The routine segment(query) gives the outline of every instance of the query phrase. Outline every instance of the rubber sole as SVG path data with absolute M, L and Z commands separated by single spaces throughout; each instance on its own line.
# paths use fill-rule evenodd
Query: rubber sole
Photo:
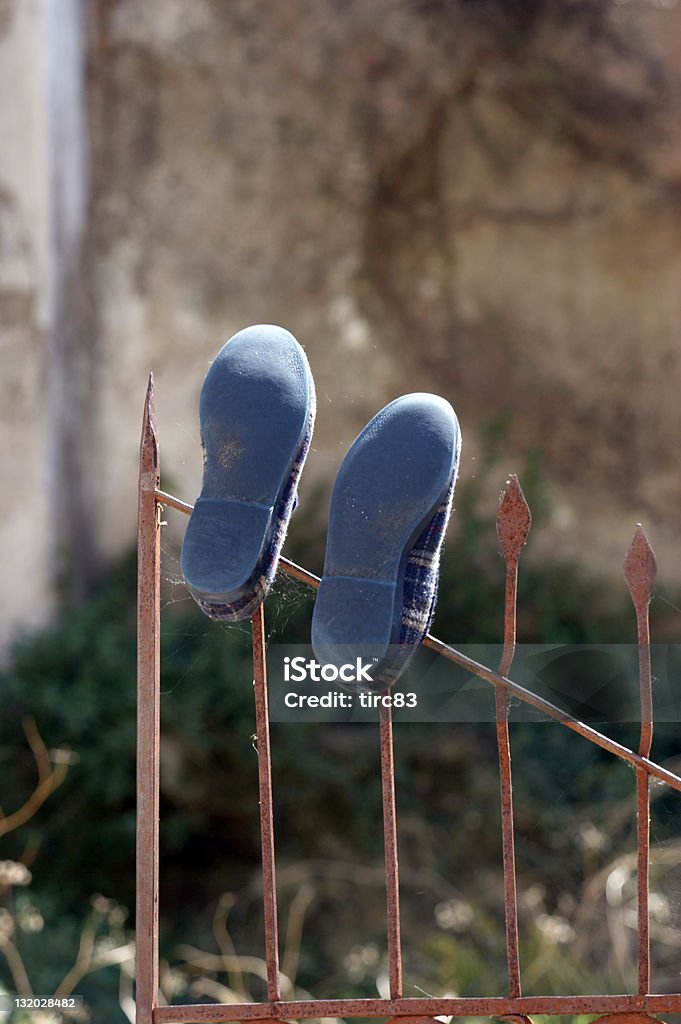
M 421 577 L 419 594 L 407 593 L 407 568 L 420 558 L 415 545 L 439 513 L 444 534 L 460 451 L 460 436 L 457 418 L 449 403 L 435 395 L 411 394 L 390 403 L 370 421 L 351 446 L 339 470 L 331 498 L 324 575 L 317 595 L 312 624 L 312 643 L 317 659 L 325 663 L 341 664 L 361 657 L 374 662 L 377 689 L 387 680 L 387 666 L 410 656 L 412 652 L 392 650 L 397 645 L 414 644 L 414 637 L 404 625 L 415 607 L 417 620 L 427 622 L 432 614 L 441 536 L 437 537 L 432 560 L 435 571 Z M 417 629 L 417 643 L 423 637 Z
M 301 471 L 311 434 L 315 402 L 314 385 L 304 350 L 287 330 L 272 325 L 259 325 L 241 330 L 223 346 L 205 378 L 199 408 L 204 457 L 203 484 L 183 540 L 180 563 L 188 588 L 204 610 L 220 618 L 246 617 L 263 588 L 263 580 L 275 574 L 272 560 L 278 558 L 275 541 L 283 536 L 293 505 L 291 490 Z

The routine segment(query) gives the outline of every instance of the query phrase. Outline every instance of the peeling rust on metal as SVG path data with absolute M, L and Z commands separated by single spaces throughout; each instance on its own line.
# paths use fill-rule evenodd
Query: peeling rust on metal
M 496 522 L 497 534 L 506 563 L 517 562 L 528 537 L 532 521 L 530 510 L 516 475 L 511 475 L 500 503 Z
M 630 547 L 624 560 L 624 574 L 627 585 L 637 612 L 645 606 L 647 608 L 655 582 L 657 570 L 655 555 L 640 524 L 638 524 Z
M 504 686 L 496 685 L 495 693 L 496 729 L 499 762 L 506 935 L 509 994 L 513 997 L 521 996 L 515 854 L 512 790 L 512 771 L 508 713 L 508 694 Z M 517 477 L 513 475 L 509 479 L 507 488 L 501 499 L 496 522 L 497 533 L 506 564 L 504 622 L 504 646 L 498 671 L 502 677 L 508 674 L 515 655 L 518 563 L 521 551 L 526 542 L 531 525 L 531 514 Z
M 393 1017 L 389 1020 L 384 1023 L 386 1024 L 434 1024 L 435 1020 L 432 1016 L 418 1015 L 411 1016 L 403 1016 Z
M 137 813 L 136 836 L 136 984 L 137 1024 L 151 1024 L 153 1010 L 158 1000 L 158 924 L 159 800 L 160 698 L 160 530 L 156 494 L 160 476 L 159 449 L 156 428 L 154 382 L 150 373 L 145 399 L 141 434 L 138 501 L 137 663 Z
M 266 637 L 263 605 L 261 604 L 251 619 L 253 655 L 259 790 L 263 884 L 266 965 L 268 994 L 270 1001 L 275 1002 L 281 999 L 279 965 L 277 905 L 271 761 L 266 664 Z
M 590 1024 L 663 1024 L 660 1020 L 645 1013 L 610 1013 L 597 1018 Z
M 392 715 L 390 708 L 382 708 L 380 714 L 380 734 L 381 768 L 386 880 L 387 914 L 387 931 L 389 962 L 389 982 L 391 999 L 402 997 L 402 965 L 400 919 L 399 877 L 397 839 L 394 757 Z
M 599 1014 L 619 1013 L 636 1016 L 638 1024 L 646 1019 L 647 1012 L 674 1013 L 681 1011 L 681 994 L 642 997 L 629 995 L 557 996 L 533 996 L 514 999 L 501 997 L 479 998 L 409 998 L 397 1000 L 366 999 L 311 1000 L 283 1002 L 272 1004 L 201 1004 L 158 1007 L 154 1012 L 154 1024 L 183 1024 L 208 1022 L 251 1021 L 263 1019 L 263 1015 L 278 1021 L 328 1017 L 365 1017 L 396 1018 L 396 1024 L 405 1018 L 433 1018 L 438 1016 L 471 1017 L 528 1017 L 532 1014 L 550 1015 Z
M 656 561 L 654 553 L 640 524 L 638 524 L 630 547 L 624 562 L 624 575 L 634 606 L 636 616 L 639 659 L 639 678 L 641 717 L 641 729 L 639 753 L 642 757 L 649 758 L 652 744 L 653 728 L 652 685 L 650 651 L 649 607 L 656 576 Z M 649 879 L 650 867 L 650 809 L 649 778 L 645 771 L 638 769 L 637 774 L 637 865 L 638 969 L 639 993 L 646 994 L 650 987 Z

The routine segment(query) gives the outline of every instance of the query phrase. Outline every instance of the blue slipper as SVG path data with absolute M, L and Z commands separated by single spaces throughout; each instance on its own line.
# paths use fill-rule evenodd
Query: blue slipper
M 331 498 L 325 567 L 313 614 L 312 642 L 316 658 L 325 664 L 355 663 L 358 657 L 372 662 L 370 684 L 363 674 L 361 684 L 375 691 L 387 690 L 406 667 L 429 629 L 436 603 L 440 556 L 452 501 L 460 453 L 460 432 L 455 412 L 446 400 L 430 394 L 411 394 L 393 401 L 374 417 L 355 440 L 340 467 Z
M 251 617 L 264 599 L 273 580 L 291 514 L 297 503 L 297 485 L 311 441 L 315 415 L 315 389 L 307 358 L 295 338 L 283 328 L 259 324 L 240 331 L 223 346 L 205 378 L 199 405 L 204 462 L 203 484 L 184 537 L 180 563 L 189 591 L 205 613 L 218 620 L 237 621 Z

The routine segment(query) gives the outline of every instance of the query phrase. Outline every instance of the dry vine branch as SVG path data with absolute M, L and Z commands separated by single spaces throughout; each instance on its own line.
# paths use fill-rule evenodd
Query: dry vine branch
M 49 752 L 32 716 L 22 718 L 23 731 L 33 756 L 38 776 L 37 784 L 27 800 L 15 811 L 7 816 L 0 807 L 0 837 L 18 829 L 31 819 L 50 796 L 63 782 L 75 757 L 65 746 Z M 55 992 L 56 997 L 68 995 L 85 975 L 107 966 L 118 965 L 121 971 L 121 1007 L 132 1022 L 131 1009 L 132 992 L 125 987 L 131 976 L 129 966 L 134 958 L 134 943 L 129 942 L 105 949 L 97 949 L 97 930 L 102 915 L 93 914 L 82 931 L 76 960 Z M 8 925 L 5 936 L 0 934 L 0 950 L 5 958 L 17 994 L 28 997 L 33 994 L 30 979 L 17 945 L 12 939 L 16 925 L 14 915 L 4 910 Z M 20 863 L 26 867 L 34 859 L 38 845 L 35 839 L 30 839 L 25 846 Z M 0 896 L 11 890 L 14 883 L 10 880 L 0 891 Z
M 282 963 L 282 973 L 291 979 L 291 983 L 295 985 L 299 962 L 303 926 L 306 913 L 315 896 L 315 889 L 309 884 L 303 884 L 292 900 L 289 912 L 286 931 L 284 955 Z
M 30 796 L 18 810 L 9 815 L 0 812 L 0 837 L 20 827 L 31 818 L 48 798 L 63 782 L 66 776 L 70 762 L 70 757 L 60 757 L 56 764 L 52 764 L 50 756 L 37 728 L 35 721 L 30 715 L 22 718 L 22 726 L 28 743 L 32 751 L 38 772 L 38 783 Z M 65 749 L 59 753 L 68 754 Z
M 0 949 L 5 957 L 7 963 L 18 994 L 22 996 L 30 997 L 33 993 L 29 978 L 22 959 L 16 945 L 8 938 L 0 944 Z
M 55 996 L 60 997 L 71 994 L 76 984 L 86 975 L 94 972 L 104 967 L 120 965 L 132 959 L 135 954 L 135 947 L 133 941 L 129 943 L 83 959 L 77 959 L 73 966 L 55 991 Z
M 242 974 L 251 974 L 266 982 L 267 978 L 267 970 L 265 960 L 252 956 L 229 956 L 212 954 L 188 945 L 177 946 L 177 953 L 186 963 L 189 968 L 197 968 L 202 970 L 228 973 L 235 970 Z M 282 986 L 282 996 L 287 997 L 293 988 L 289 979 L 282 974 L 281 978 Z
M 230 965 L 226 970 L 229 980 L 229 985 L 232 990 L 245 1000 L 249 998 L 244 982 L 240 961 L 236 954 L 236 950 L 227 926 L 227 920 L 229 913 L 235 902 L 235 897 L 230 893 L 224 893 L 218 902 L 213 921 L 213 932 L 217 943 L 223 956 Z

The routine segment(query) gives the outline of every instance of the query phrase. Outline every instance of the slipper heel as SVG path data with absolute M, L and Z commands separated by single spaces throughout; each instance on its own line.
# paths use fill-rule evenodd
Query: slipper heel
M 376 661 L 387 657 L 391 640 L 391 625 L 395 596 L 395 583 L 352 577 L 326 577 L 322 581 L 317 595 L 313 623 L 313 644 L 316 655 L 321 662 L 338 666 L 359 657 L 366 661 Z
M 273 510 L 271 506 L 223 499 L 200 498 L 196 504 L 185 537 L 183 548 L 183 560 L 192 566 L 192 580 L 187 586 L 196 600 L 220 602 L 223 595 L 236 591 L 244 581 L 253 578 L 263 555 L 263 545 L 270 526 Z

